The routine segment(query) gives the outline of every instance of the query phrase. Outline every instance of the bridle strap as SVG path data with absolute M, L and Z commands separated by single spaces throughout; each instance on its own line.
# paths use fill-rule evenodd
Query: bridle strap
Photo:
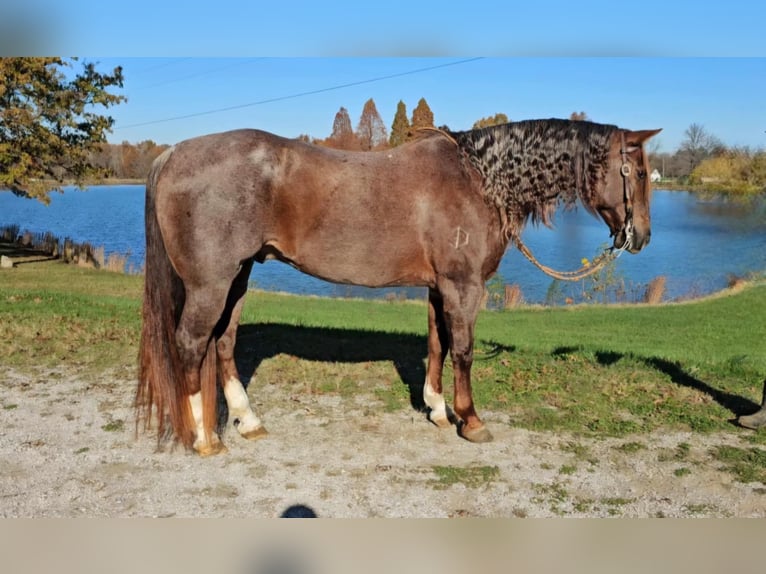
M 621 130 L 621 145 L 620 152 L 622 160 L 622 164 L 620 168 L 620 172 L 623 179 L 624 199 L 626 214 L 626 226 L 629 221 L 632 221 L 633 209 L 633 196 L 632 189 L 630 184 L 629 177 L 632 172 L 632 168 L 628 161 L 628 151 L 625 140 L 625 132 Z
M 524 244 L 516 233 L 511 234 L 510 238 L 514 244 L 525 257 L 539 269 L 548 275 L 556 279 L 566 281 L 578 281 L 593 274 L 618 257 L 624 251 L 631 246 L 633 237 L 633 195 L 629 177 L 632 172 L 632 168 L 628 161 L 628 151 L 625 140 L 625 132 L 621 130 L 621 144 L 620 151 L 622 162 L 620 169 L 620 173 L 623 179 L 623 185 L 625 213 L 625 229 L 626 239 L 622 247 L 618 249 L 612 247 L 606 250 L 594 260 L 584 265 L 579 270 L 560 272 L 541 264 Z

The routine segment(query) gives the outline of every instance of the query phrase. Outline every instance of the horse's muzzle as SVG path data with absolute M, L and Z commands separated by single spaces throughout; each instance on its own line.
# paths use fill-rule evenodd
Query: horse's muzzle
M 651 231 L 647 230 L 644 232 L 631 226 L 625 227 L 616 234 L 613 245 L 615 249 L 623 249 L 632 254 L 638 253 L 650 243 L 651 235 Z

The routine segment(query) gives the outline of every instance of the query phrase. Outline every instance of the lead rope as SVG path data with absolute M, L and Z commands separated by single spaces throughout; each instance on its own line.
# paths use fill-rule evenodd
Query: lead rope
M 574 271 L 557 271 L 540 263 L 522 241 L 520 238 L 514 235 L 510 237 L 514 244 L 525 257 L 539 269 L 548 275 L 556 279 L 566 281 L 578 281 L 587 277 L 598 271 L 608 263 L 614 260 L 625 250 L 629 247 L 631 241 L 632 229 L 625 229 L 628 234 L 626 242 L 620 249 L 610 248 L 605 251 L 591 262 Z
M 632 214 L 632 196 L 628 179 L 631 172 L 631 167 L 627 160 L 627 150 L 625 144 L 624 132 L 621 132 L 621 151 L 622 163 L 620 171 L 623 178 L 624 188 L 624 197 L 627 223 L 625 228 L 626 240 L 622 247 L 618 249 L 611 247 L 591 262 L 574 271 L 557 271 L 540 263 L 516 234 L 511 234 L 510 239 L 523 255 L 540 270 L 553 278 L 564 281 L 578 281 L 593 274 L 618 257 L 631 246 L 634 232 Z

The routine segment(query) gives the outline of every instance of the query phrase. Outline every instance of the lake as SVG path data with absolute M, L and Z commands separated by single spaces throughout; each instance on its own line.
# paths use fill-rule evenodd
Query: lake
M 704 197 L 692 193 L 655 190 L 652 201 L 652 243 L 638 255 L 623 254 L 615 263 L 614 273 L 630 300 L 640 298 L 648 282 L 659 276 L 666 276 L 665 300 L 674 300 L 704 295 L 726 287 L 731 277 L 766 272 L 766 201 L 763 197 L 743 202 Z M 104 247 L 106 253 L 129 253 L 129 263 L 139 270 L 144 260 L 143 185 L 127 186 L 94 186 L 83 191 L 67 187 L 63 193 L 52 193 L 50 206 L 46 206 L 35 200 L 22 199 L 8 192 L 0 192 L 0 226 L 15 224 L 34 233 L 50 231 L 57 236 Z M 541 262 L 558 270 L 580 268 L 582 257 L 593 259 L 609 242 L 609 231 L 603 223 L 580 209 L 572 212 L 558 211 L 554 229 L 529 226 L 523 234 L 523 240 Z M 255 266 L 250 280 L 260 289 L 333 297 L 423 297 L 425 290 L 399 288 L 373 289 L 332 284 L 300 273 L 291 267 L 275 261 Z M 583 284 L 568 285 L 557 291 L 552 288 L 552 281 L 511 247 L 501 262 L 499 273 L 505 282 L 518 284 L 527 303 L 561 302 L 567 293 L 576 300 L 583 290 Z

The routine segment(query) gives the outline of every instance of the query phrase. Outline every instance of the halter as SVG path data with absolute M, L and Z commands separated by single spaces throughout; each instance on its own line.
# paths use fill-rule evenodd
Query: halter
M 619 249 L 622 251 L 629 248 L 632 244 L 634 231 L 633 214 L 633 194 L 629 178 L 633 170 L 627 160 L 627 156 L 628 152 L 625 141 L 625 132 L 621 130 L 621 147 L 620 152 L 622 160 L 622 164 L 620 168 L 620 173 L 623 179 L 624 200 L 625 210 L 625 226 L 624 230 L 626 235 L 624 245 Z
M 512 234 L 510 238 L 522 254 L 532 263 L 542 271 L 553 278 L 566 281 L 578 281 L 591 275 L 608 263 L 614 260 L 632 245 L 634 234 L 633 211 L 633 192 L 629 179 L 632 169 L 627 159 L 628 152 L 625 140 L 625 132 L 621 130 L 621 142 L 620 153 L 622 161 L 620 172 L 623 179 L 623 197 L 625 209 L 625 241 L 620 248 L 610 247 L 591 262 L 574 271 L 559 272 L 540 263 L 523 243 L 518 235 Z M 615 232 L 610 236 L 616 236 Z

